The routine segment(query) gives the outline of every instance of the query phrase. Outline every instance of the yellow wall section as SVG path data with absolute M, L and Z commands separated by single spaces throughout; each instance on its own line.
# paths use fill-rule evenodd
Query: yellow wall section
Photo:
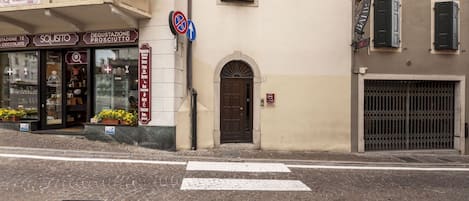
M 215 90 L 216 70 L 220 61 L 237 51 L 253 59 L 260 72 L 256 79 L 261 81 L 259 95 L 264 99 L 266 93 L 276 93 L 276 105 L 262 107 L 257 111 L 260 116 L 260 145 L 261 149 L 284 150 L 325 150 L 346 152 L 350 151 L 351 52 L 350 48 L 352 27 L 352 1 L 346 0 L 324 1 L 298 0 L 292 2 L 281 0 L 259 0 L 259 7 L 250 7 L 227 5 L 218 5 L 215 0 L 198 0 L 193 6 L 193 19 L 196 23 L 198 38 L 193 44 L 193 86 L 198 92 L 199 109 L 198 124 L 198 149 L 212 148 L 217 144 L 215 123 L 216 113 L 215 108 L 219 101 Z M 177 149 L 190 149 L 190 118 L 187 102 L 182 105 L 176 115 Z M 261 101 L 253 103 L 259 105 Z
M 265 98 L 265 93 L 275 93 L 275 105 L 270 105 L 266 104 L 261 110 L 261 149 L 290 150 L 308 150 L 337 151 L 346 152 L 350 151 L 350 77 L 346 76 L 289 76 L 267 75 L 266 80 L 262 85 L 262 94 Z

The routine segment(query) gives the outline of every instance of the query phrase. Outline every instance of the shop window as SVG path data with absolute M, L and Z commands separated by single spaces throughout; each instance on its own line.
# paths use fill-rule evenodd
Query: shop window
M 96 57 L 95 64 L 95 97 L 95 114 L 105 109 L 121 109 L 132 112 L 137 111 L 138 107 L 138 48 L 113 48 L 109 49 L 100 49 L 95 52 Z
M 374 37 L 373 41 L 374 43 L 374 47 L 379 48 L 381 47 L 396 48 L 400 47 L 400 0 L 375 0 L 374 5 Z
M 20 109 L 24 109 L 28 115 L 24 118 L 33 119 L 39 119 L 38 110 L 38 65 L 37 52 L 22 52 L 20 53 L 0 53 L 0 69 L 3 73 L 0 77 L 0 85 L 1 90 L 0 97 L 0 108 Z
M 435 31 L 434 46 L 435 50 L 458 50 L 459 43 L 458 38 L 458 4 L 452 1 L 450 2 L 436 2 L 435 5 L 435 26 L 434 24 Z

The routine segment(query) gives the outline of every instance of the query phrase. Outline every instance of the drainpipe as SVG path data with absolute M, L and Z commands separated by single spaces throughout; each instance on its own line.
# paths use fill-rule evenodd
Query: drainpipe
M 191 149 L 193 150 L 197 150 L 197 95 L 198 95 L 196 90 L 192 88 L 191 93 L 191 99 L 192 99 L 191 103 L 191 107 L 192 113 L 191 118 L 192 140 L 192 145 Z
M 190 91 L 191 95 L 191 124 L 192 142 L 191 149 L 193 150 L 197 150 L 197 91 L 193 88 L 192 79 L 193 72 L 192 65 L 192 43 L 188 38 L 187 53 L 187 86 Z M 192 0 L 188 0 L 188 19 L 192 19 Z

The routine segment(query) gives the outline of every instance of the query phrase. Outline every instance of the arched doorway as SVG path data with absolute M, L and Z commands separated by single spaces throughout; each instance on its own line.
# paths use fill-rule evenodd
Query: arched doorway
M 220 143 L 253 143 L 253 79 L 254 75 L 250 66 L 245 62 L 237 60 L 228 62 L 223 68 L 221 72 L 220 105 L 220 128 L 221 134 L 220 139 Z

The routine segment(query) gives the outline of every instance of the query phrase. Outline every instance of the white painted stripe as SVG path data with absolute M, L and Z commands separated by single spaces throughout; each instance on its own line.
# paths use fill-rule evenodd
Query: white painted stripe
M 281 163 L 252 163 L 230 162 L 203 162 L 189 161 L 186 170 L 191 171 L 209 171 L 232 172 L 291 172 L 288 167 Z
M 386 170 L 407 171 L 462 171 L 466 172 L 469 171 L 469 168 L 442 168 L 420 167 L 382 167 L 360 166 L 336 166 L 316 165 L 285 165 L 290 168 L 309 169 L 329 169 L 350 170 Z
M 184 165 L 188 164 L 186 162 L 164 161 L 141 160 L 121 159 L 117 159 L 95 158 L 82 158 L 60 157 L 48 156 L 30 155 L 8 154 L 0 154 L 0 157 L 9 158 L 33 159 L 42 160 L 62 161 L 83 162 L 92 162 L 113 163 L 121 163 L 142 164 L 149 164 L 170 165 Z
M 205 178 L 184 178 L 180 190 L 217 190 L 221 191 L 225 190 L 236 191 L 311 191 L 311 189 L 302 182 L 297 180 L 265 180 L 231 179 Z

